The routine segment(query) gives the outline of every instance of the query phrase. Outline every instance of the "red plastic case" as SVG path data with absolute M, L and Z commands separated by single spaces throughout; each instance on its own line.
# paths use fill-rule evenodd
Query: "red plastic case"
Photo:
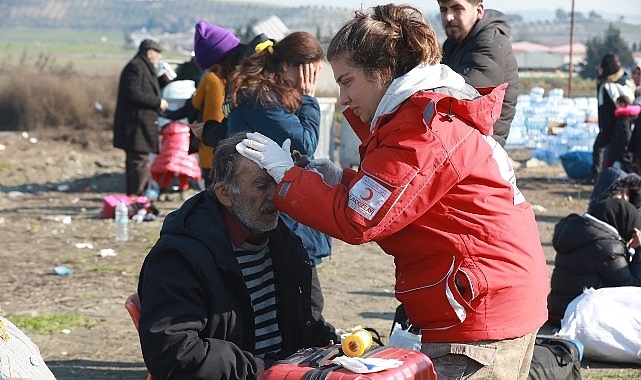
M 302 350 L 288 358 L 275 364 L 259 375 L 258 380 L 300 380 L 311 379 L 320 380 L 324 379 L 331 380 L 379 380 L 383 379 L 392 380 L 412 379 L 417 380 L 436 380 L 437 376 L 431 361 L 426 355 L 418 351 L 395 347 L 375 347 L 366 352 L 362 357 L 371 357 L 400 360 L 404 363 L 399 367 L 378 372 L 362 374 L 352 372 L 344 368 L 331 364 L 331 359 L 342 354 L 339 349 L 340 345 L 331 347 Z

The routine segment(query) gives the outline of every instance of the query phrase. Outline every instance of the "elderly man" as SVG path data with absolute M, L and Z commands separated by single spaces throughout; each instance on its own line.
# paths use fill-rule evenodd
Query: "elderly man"
M 149 164 L 149 153 L 158 153 L 158 127 L 157 118 L 159 114 L 167 109 L 168 102 L 162 98 L 159 81 L 156 75 L 156 69 L 162 57 L 159 43 L 150 39 L 145 39 L 140 43 L 138 52 L 128 63 L 121 72 L 119 84 L 113 130 L 113 146 L 125 150 L 125 162 L 126 194 L 144 195 L 151 178 Z
M 496 10 L 485 9 L 482 0 L 438 0 L 442 22 L 447 38 L 443 45 L 443 57 L 441 62 L 449 66 L 464 77 L 467 83 L 477 88 L 494 87 L 504 83 L 508 83 L 503 102 L 501 115 L 494 125 L 493 138 L 503 147 L 509 134 L 510 125 L 515 115 L 518 90 L 518 69 L 516 59 L 513 52 L 510 40 L 510 29 L 507 18 L 504 14 Z
M 320 317 L 312 317 L 311 296 L 312 276 L 305 249 L 298 237 L 284 225 L 272 203 L 276 183 L 267 171 L 239 154 L 235 147 L 246 135 L 241 133 L 221 141 L 215 151 L 213 165 L 213 183 L 208 189 L 195 195 L 166 217 L 159 239 L 146 258 L 141 269 L 138 290 L 141 300 L 140 341 L 146 366 L 153 377 L 163 379 L 252 379 L 276 360 L 286 357 L 300 348 L 326 345 L 339 340 L 332 327 Z

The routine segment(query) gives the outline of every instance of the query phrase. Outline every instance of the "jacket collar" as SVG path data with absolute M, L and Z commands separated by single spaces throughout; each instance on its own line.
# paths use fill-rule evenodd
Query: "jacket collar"
M 465 81 L 463 77 L 455 72 L 447 66 L 442 64 L 432 65 L 420 64 L 404 75 L 395 79 L 390 85 L 380 101 L 370 125 L 370 131 L 373 131 L 380 117 L 386 114 L 393 113 L 401 104 L 415 93 L 421 90 L 429 90 L 442 87 L 448 88 L 457 91 L 461 91 L 465 85 Z
M 616 228 L 609 224 L 603 221 L 602 221 L 586 212 L 582 216 L 584 219 L 592 221 L 592 222 L 600 225 L 616 234 L 618 236 L 620 235 L 619 234 Z

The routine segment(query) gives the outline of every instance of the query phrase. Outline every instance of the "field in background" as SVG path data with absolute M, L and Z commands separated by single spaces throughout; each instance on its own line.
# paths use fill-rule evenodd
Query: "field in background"
M 94 74 L 109 74 L 118 73 L 124 65 L 137 51 L 127 47 L 126 34 L 116 31 L 80 31 L 68 29 L 55 29 L 51 30 L 33 29 L 0 29 L 0 62 L 4 68 L 15 66 L 26 67 L 32 67 L 41 59 L 47 57 L 50 67 L 70 67 L 83 73 Z M 190 56 L 166 50 L 163 55 L 166 59 L 182 61 L 190 60 Z
M 79 31 L 68 29 L 43 30 L 39 29 L 0 29 L 0 64 L 2 68 L 0 75 L 0 85 L 4 77 L 11 76 L 11 68 L 15 67 L 40 70 L 43 62 L 50 68 L 66 68 L 92 75 L 117 75 L 128 60 L 135 54 L 135 50 L 127 47 L 126 35 L 118 31 Z M 563 88 L 566 95 L 568 91 L 568 74 L 560 71 L 552 73 L 523 73 L 520 77 L 520 93 L 528 93 L 535 86 L 543 87 L 546 91 L 552 88 Z M 574 77 L 572 84 L 572 96 L 594 96 L 594 81 Z M 163 52 L 164 58 L 172 62 L 183 62 L 191 59 L 188 55 L 167 50 Z M 336 96 L 331 93 L 323 93 L 318 96 Z M 332 86 L 326 85 L 327 91 L 335 91 Z

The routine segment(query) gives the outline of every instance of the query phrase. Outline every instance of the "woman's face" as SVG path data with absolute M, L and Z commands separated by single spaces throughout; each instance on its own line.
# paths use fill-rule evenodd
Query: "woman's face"
M 335 80 L 339 86 L 340 93 L 339 98 L 339 103 L 343 106 L 348 106 L 364 123 L 370 123 L 374 116 L 377 108 L 388 86 L 384 86 L 368 77 L 364 71 L 360 68 L 349 65 L 342 55 L 331 62 Z
M 283 74 L 284 78 L 296 88 L 300 87 L 301 83 L 300 65 L 295 65 L 285 64 L 283 67 Z M 322 69 L 323 62 L 319 60 L 315 62 L 311 62 L 312 67 L 314 68 L 311 70 L 317 73 Z

